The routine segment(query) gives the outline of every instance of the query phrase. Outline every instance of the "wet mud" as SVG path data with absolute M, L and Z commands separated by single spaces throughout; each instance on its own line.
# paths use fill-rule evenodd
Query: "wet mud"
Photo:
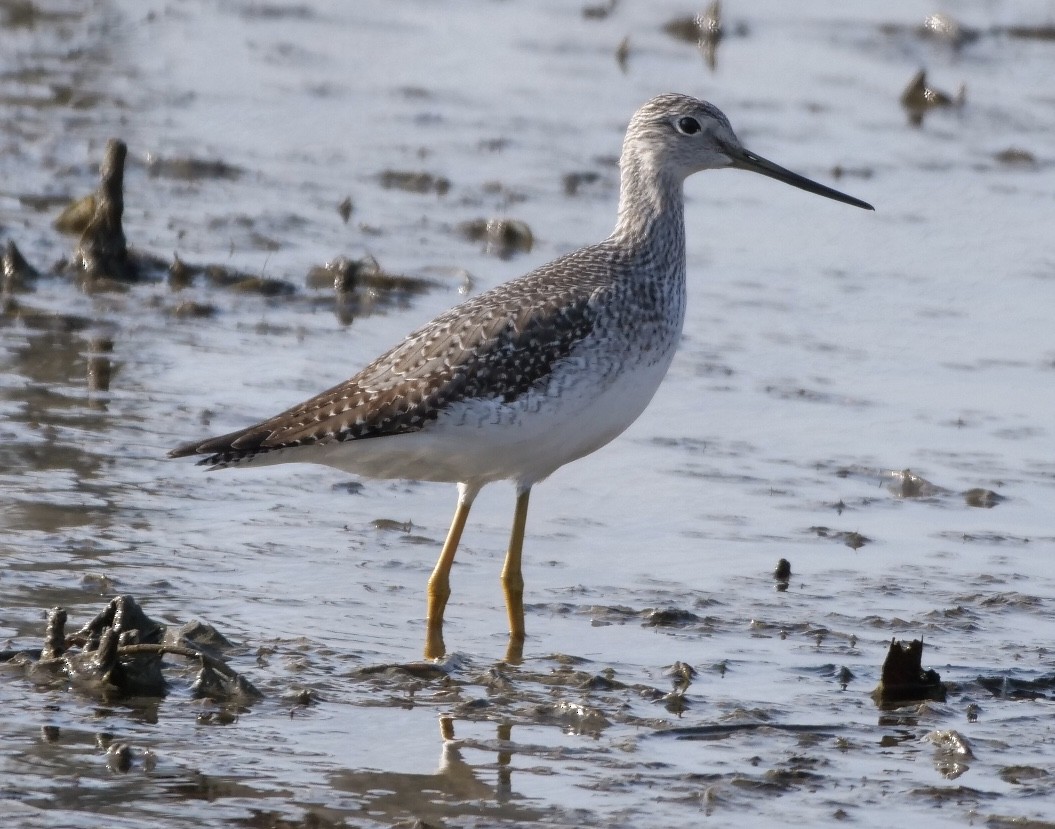
M 431 10 L 381 2 L 230 5 L 55 1 L 1 4 L 0 235 L 0 699 L 5 709 L 0 820 L 14 826 L 690 826 L 707 820 L 754 825 L 1050 825 L 1055 788 L 1048 723 L 1055 694 L 1055 600 L 1050 309 L 1055 301 L 1049 243 L 1052 114 L 1036 84 L 1055 67 L 1049 19 L 1012 2 L 928 15 L 905 2 L 832 14 L 827 4 L 483 4 Z M 618 147 L 626 119 L 643 100 L 668 88 L 712 98 L 760 152 L 818 179 L 849 177 L 878 210 L 867 224 L 723 170 L 687 186 L 688 317 L 681 351 L 647 415 L 616 443 L 537 487 L 525 550 L 527 638 L 519 665 L 507 660 L 499 574 L 513 502 L 498 485 L 482 493 L 454 570 L 445 659 L 422 660 L 426 582 L 449 519 L 450 487 L 358 480 L 320 467 L 206 475 L 163 458 L 203 429 L 234 430 L 337 382 L 453 303 L 608 233 L 615 216 Z M 907 656 L 900 678 L 883 663 Z

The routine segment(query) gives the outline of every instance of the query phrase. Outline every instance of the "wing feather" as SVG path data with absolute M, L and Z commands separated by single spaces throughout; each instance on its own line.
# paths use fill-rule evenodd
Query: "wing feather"
M 201 463 L 223 466 L 247 459 L 263 452 L 321 442 L 354 440 L 395 435 L 424 429 L 445 407 L 460 400 L 489 396 L 512 400 L 546 378 L 552 366 L 593 330 L 596 293 L 606 289 L 605 270 L 583 255 L 591 249 L 583 249 L 457 306 L 415 332 L 346 381 L 260 423 L 238 431 L 178 447 L 169 456 L 208 455 Z

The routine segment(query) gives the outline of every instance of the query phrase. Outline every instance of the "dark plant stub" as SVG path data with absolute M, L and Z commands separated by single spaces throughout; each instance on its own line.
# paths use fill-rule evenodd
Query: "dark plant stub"
M 879 706 L 898 705 L 912 701 L 931 700 L 944 701 L 946 697 L 946 690 L 938 673 L 933 670 L 924 670 L 921 665 L 923 642 L 920 638 L 907 643 L 892 640 L 884 663 L 880 682 L 872 694 L 873 699 Z
M 127 147 L 123 142 L 117 139 L 109 139 L 100 171 L 100 185 L 95 196 L 94 212 L 83 233 L 73 260 L 74 267 L 86 281 L 105 279 L 123 282 L 135 281 L 139 275 L 138 269 L 129 257 L 122 224 L 123 206 L 123 178 Z

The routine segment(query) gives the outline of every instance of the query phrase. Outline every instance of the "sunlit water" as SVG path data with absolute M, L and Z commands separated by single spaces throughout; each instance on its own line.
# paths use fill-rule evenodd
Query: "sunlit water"
M 76 243 L 50 228 L 63 200 L 91 192 L 106 137 L 128 142 L 125 229 L 132 246 L 195 263 L 217 263 L 301 285 L 309 268 L 339 255 L 376 257 L 387 271 L 434 279 L 437 289 L 345 324 L 323 290 L 281 299 L 151 281 L 124 293 L 81 294 L 67 277 L 43 275 L 0 329 L 0 630 L 13 647 L 39 647 L 47 607 L 65 605 L 76 629 L 118 593 L 132 594 L 159 621 L 207 620 L 240 645 L 231 662 L 266 694 L 231 720 L 190 694 L 175 661 L 169 697 L 114 704 L 32 682 L 13 666 L 1 667 L 0 812 L 17 826 L 272 826 L 475 825 L 634 826 L 819 824 L 844 818 L 856 825 L 1010 826 L 1017 820 L 1054 821 L 1055 455 L 1051 419 L 1055 406 L 1055 280 L 1054 43 L 994 31 L 1055 22 L 1053 3 L 961 2 L 955 14 L 985 34 L 957 49 L 913 33 L 931 7 L 908 1 L 832 10 L 832 3 L 729 2 L 714 72 L 695 47 L 664 34 L 663 23 L 700 10 L 691 4 L 621 2 L 606 19 L 585 19 L 578 3 L 57 3 L 3 7 L 0 233 L 44 273 Z M 750 149 L 877 205 L 869 214 L 738 172 L 705 173 L 686 184 L 690 303 L 682 348 L 651 408 L 621 439 L 535 488 L 525 564 L 529 637 L 523 666 L 503 664 L 505 615 L 497 580 L 513 508 L 510 488 L 494 485 L 477 500 L 454 572 L 443 677 L 368 668 L 414 663 L 423 644 L 424 586 L 455 503 L 453 486 L 363 481 L 307 466 L 214 474 L 162 458 L 178 442 L 243 426 L 343 379 L 405 333 L 459 300 L 609 232 L 614 219 L 619 144 L 628 116 L 653 93 L 692 92 L 722 107 Z M 881 712 L 870 699 L 890 639 L 918 639 L 949 688 L 948 701 Z M 526 221 L 536 237 L 532 252 L 503 261 L 457 234 L 458 223 L 498 215 Z M 937 88 L 966 87 L 966 103 L 909 126 L 897 96 L 921 66 Z M 241 174 L 189 179 L 150 173 L 147 157 L 222 160 Z M 424 171 L 451 181 L 445 196 L 382 188 L 383 170 Z M 88 361 L 112 339 L 110 391 L 88 391 Z M 925 498 L 901 498 L 897 473 L 908 468 L 942 490 Z M 133 746 L 132 769 L 113 771 L 105 750 L 115 740 Z M 980 487 L 1006 497 L 991 509 L 969 506 L 962 493 Z M 697 670 L 682 700 L 671 696 L 676 661 Z M 173 314 L 187 297 L 216 307 L 211 319 Z M 781 557 L 793 567 L 789 589 L 779 593 L 771 573 Z M 931 735 L 951 730 L 967 739 L 970 755 Z M 570 197 L 563 175 L 597 173 Z M 1032 154 L 1032 164 L 1000 161 L 1011 147 Z M 672 726 L 698 728 L 690 740 L 663 733 Z M 336 206 L 349 195 L 355 207 L 346 225 Z M 629 35 L 625 72 L 614 52 Z

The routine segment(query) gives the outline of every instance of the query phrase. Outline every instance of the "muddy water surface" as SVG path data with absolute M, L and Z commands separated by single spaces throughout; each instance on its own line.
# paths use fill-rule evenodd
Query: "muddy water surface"
M 0 240 L 15 242 L 39 275 L 9 286 L 0 329 L 0 626 L 6 649 L 41 647 L 45 609 L 64 605 L 75 630 L 117 594 L 133 594 L 153 618 L 171 625 L 206 619 L 236 644 L 228 660 L 265 695 L 252 705 L 197 699 L 176 659 L 165 698 L 101 697 L 1 665 L 0 815 L 18 826 L 688 826 L 709 819 L 762 826 L 851 820 L 858 826 L 1055 825 L 1055 656 L 1055 412 L 1054 89 L 1053 4 L 967 1 L 956 12 L 975 37 L 931 37 L 917 30 L 932 8 L 906 0 L 832 14 L 829 3 L 729 2 L 713 71 L 698 46 L 668 35 L 663 25 L 700 10 L 690 4 L 622 2 L 585 12 L 578 3 L 374 3 L 41 2 L 0 4 Z M 614 219 L 619 144 L 628 116 L 652 94 L 676 89 L 719 104 L 752 150 L 876 204 L 873 215 L 733 171 L 700 174 L 686 184 L 690 301 L 683 347 L 653 405 L 622 439 L 535 489 L 525 561 L 528 637 L 523 665 L 503 663 L 505 614 L 497 581 L 513 506 L 509 488 L 495 485 L 478 498 L 453 577 L 444 662 L 421 663 L 425 584 L 455 502 L 452 486 L 358 480 L 309 466 L 214 474 L 163 457 L 178 442 L 243 426 L 343 379 L 405 333 L 456 302 L 609 232 Z M 63 206 L 93 191 L 105 140 L 114 136 L 127 142 L 125 233 L 136 250 L 253 279 L 194 276 L 180 289 L 159 269 L 134 285 L 86 291 L 57 264 L 77 243 L 51 226 Z M 918 639 L 948 688 L 946 700 L 880 711 L 870 698 L 890 639 Z M 309 270 L 339 257 L 374 257 L 381 270 L 417 281 L 358 286 L 338 302 L 330 288 L 304 286 Z M 898 97 L 918 69 L 961 105 L 935 108 L 913 127 Z M 490 218 L 517 219 L 532 229 L 531 251 L 497 250 L 461 226 Z M 782 557 L 792 566 L 786 590 L 771 575 Z

